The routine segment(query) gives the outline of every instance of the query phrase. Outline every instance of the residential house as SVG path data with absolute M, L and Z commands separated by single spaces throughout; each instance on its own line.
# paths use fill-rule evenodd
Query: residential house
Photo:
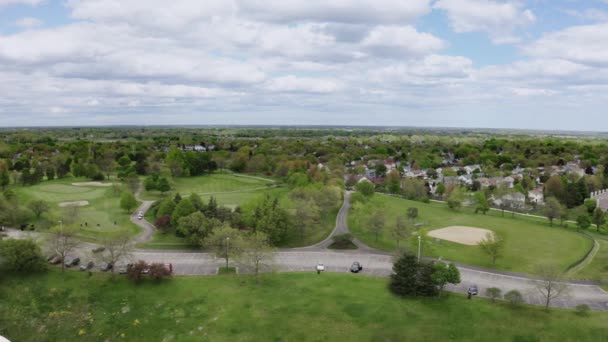
M 534 189 L 528 192 L 528 198 L 531 203 L 542 204 L 544 203 L 544 195 L 543 188 L 542 186 Z

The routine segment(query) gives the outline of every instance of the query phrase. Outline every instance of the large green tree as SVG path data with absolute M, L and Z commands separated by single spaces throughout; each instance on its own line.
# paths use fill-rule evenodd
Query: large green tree
M 4 240 L 0 240 L 0 271 L 5 272 L 32 273 L 46 270 L 46 263 L 39 247 L 33 240 L 27 240 L 8 239 Z

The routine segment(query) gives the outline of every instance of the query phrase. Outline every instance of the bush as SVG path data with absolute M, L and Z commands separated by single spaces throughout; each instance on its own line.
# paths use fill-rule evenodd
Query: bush
M 135 283 L 139 283 L 143 278 L 144 273 L 147 268 L 148 268 L 148 264 L 144 261 L 140 259 L 137 263 L 133 264 L 129 264 L 127 267 L 127 278 L 133 282 Z
M 523 297 L 519 291 L 515 290 L 511 290 L 504 295 L 504 299 L 513 307 L 517 307 L 524 303 L 524 301 Z
M 590 307 L 586 304 L 580 304 L 575 307 L 576 313 L 576 314 L 580 316 L 584 316 L 584 317 L 589 315 Z
M 485 292 L 486 296 L 490 298 L 491 298 L 492 302 L 494 302 L 497 300 L 495 299 L 500 299 L 502 295 L 502 293 L 501 289 L 494 287 L 490 288 L 487 288 Z
M 167 266 L 161 263 L 152 263 L 149 267 L 149 274 L 152 279 L 159 281 L 169 277 L 172 275 L 172 267 L 171 265 Z
M 332 237 L 333 242 L 330 247 L 330 248 L 339 249 L 352 249 L 357 247 L 352 243 L 353 237 L 350 233 L 345 233 L 347 234 L 342 234 Z
M 40 272 L 46 270 L 47 265 L 38 245 L 33 240 L 24 240 L 8 239 L 0 241 L 0 257 L 1 267 L 8 272 L 31 273 Z

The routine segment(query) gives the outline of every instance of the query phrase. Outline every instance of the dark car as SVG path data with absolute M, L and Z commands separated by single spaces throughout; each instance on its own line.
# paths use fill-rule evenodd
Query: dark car
M 80 270 L 83 271 L 89 270 L 93 268 L 94 267 L 94 263 L 93 261 L 89 261 L 88 263 L 80 265 Z
M 113 269 L 113 264 L 111 263 L 105 263 L 105 262 L 100 265 L 100 270 L 104 272 L 105 272 L 109 271 Z
M 76 257 L 76 258 L 66 260 L 65 262 L 65 266 L 69 268 L 69 267 L 76 266 L 80 263 L 80 258 Z
M 476 285 L 472 285 L 468 288 L 468 292 L 466 292 L 470 295 L 478 295 L 478 287 Z
M 355 261 L 356 262 L 353 262 L 350 268 L 350 271 L 353 273 L 357 273 L 361 271 L 362 271 L 363 267 L 362 266 L 359 262 Z

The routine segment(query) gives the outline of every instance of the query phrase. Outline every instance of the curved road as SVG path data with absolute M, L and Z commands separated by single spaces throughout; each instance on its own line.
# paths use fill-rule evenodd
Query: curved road
M 346 192 L 344 198 L 344 202 L 337 216 L 336 225 L 330 236 L 321 242 L 312 246 L 281 251 L 275 254 L 274 267 L 279 271 L 302 271 L 314 273 L 316 263 L 323 263 L 328 272 L 348 272 L 352 261 L 359 261 L 364 267 L 362 274 L 386 277 L 392 273 L 392 256 L 384 252 L 373 249 L 358 241 L 354 241 L 360 249 L 343 251 L 327 250 L 332 236 L 349 232 L 347 224 L 347 217 L 350 206 L 350 193 Z M 543 305 L 543 296 L 535 289 L 536 280 L 524 276 L 510 275 L 475 269 L 465 266 L 458 266 L 462 282 L 455 286 L 448 286 L 446 290 L 465 293 L 469 285 L 476 284 L 482 296 L 488 287 L 498 287 L 505 293 L 510 290 L 519 290 L 528 304 Z M 176 274 L 185 275 L 207 275 L 216 274 L 218 267 L 222 266 L 223 260 L 217 259 L 210 253 L 155 250 L 138 250 L 133 251 L 132 259 L 150 262 L 172 263 Z M 595 285 L 569 283 L 569 296 L 552 300 L 551 305 L 557 307 L 573 308 L 580 304 L 586 304 L 595 310 L 608 310 L 608 293 Z M 150 239 L 155 229 L 153 225 L 144 220 L 140 220 L 134 215 L 130 220 L 144 230 L 135 238 L 135 242 L 145 242 Z M 9 230 L 9 237 L 32 237 L 32 233 L 26 234 L 17 230 Z M 154 201 L 143 201 L 137 212 L 141 211 L 145 213 Z M 85 244 L 88 250 L 92 244 Z M 248 272 L 245 268 L 239 272 Z M 83 245 L 82 253 L 86 253 Z

